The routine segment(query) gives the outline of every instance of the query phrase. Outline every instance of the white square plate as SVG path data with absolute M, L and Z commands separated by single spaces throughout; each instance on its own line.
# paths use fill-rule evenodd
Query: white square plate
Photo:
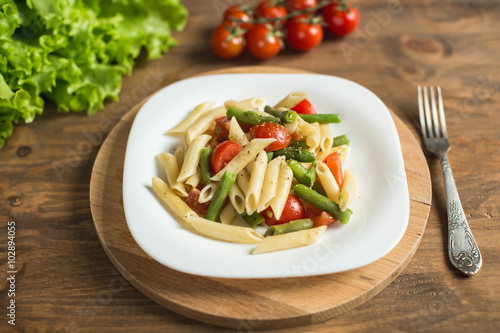
M 395 247 L 405 232 L 409 216 L 409 197 L 401 149 L 397 132 L 389 111 L 380 99 L 367 89 L 351 81 L 337 77 L 314 74 L 226 74 L 192 78 L 177 82 L 162 89 L 148 100 L 137 114 L 128 139 L 123 176 L 123 200 L 126 219 L 132 235 L 141 248 L 157 261 L 176 270 L 198 275 L 228 278 L 274 278 L 316 275 L 334 273 L 357 268 L 378 260 Z M 215 101 L 217 106 L 230 99 L 239 100 L 257 96 L 264 97 L 271 106 L 292 91 L 303 91 L 311 94 L 309 99 L 319 113 L 339 113 L 342 123 L 332 125 L 335 136 L 346 133 L 351 143 L 351 150 L 345 168 L 352 170 L 358 178 L 358 193 L 351 208 L 354 212 L 348 224 L 336 223 L 330 226 L 319 241 L 309 246 L 266 254 L 250 255 L 251 251 L 256 245 L 230 243 L 207 238 L 187 230 L 170 213 L 155 195 L 151 187 L 152 177 L 162 174 L 158 169 L 155 156 L 161 152 L 171 151 L 182 143 L 181 139 L 165 135 L 166 131 L 181 121 L 197 105 L 206 101 Z

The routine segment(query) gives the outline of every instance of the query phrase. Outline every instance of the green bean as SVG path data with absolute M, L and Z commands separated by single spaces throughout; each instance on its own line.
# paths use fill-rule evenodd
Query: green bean
M 268 164 L 273 158 L 274 156 L 274 153 L 272 152 L 266 152 L 268 160 Z
M 267 117 L 259 114 L 253 111 L 242 111 L 237 109 L 233 107 L 228 107 L 226 114 L 227 118 L 230 119 L 233 117 L 235 117 L 239 123 L 240 122 L 252 125 L 256 125 L 260 123 L 268 122 L 279 123 L 279 118 L 272 116 Z
M 205 215 L 205 218 L 209 220 L 215 221 L 217 220 L 225 202 L 232 186 L 236 179 L 236 175 L 227 171 L 226 170 L 222 177 L 211 202 Z
M 295 111 L 289 110 L 282 111 L 274 109 L 270 106 L 266 105 L 264 109 L 265 112 L 270 114 L 273 116 L 280 118 L 281 122 L 284 123 L 291 123 L 296 120 L 297 114 Z
M 326 192 L 320 182 L 317 180 L 313 185 L 311 188 L 320 194 L 326 197 L 327 196 Z
M 265 236 L 273 236 L 297 231 L 302 230 L 309 229 L 313 227 L 313 221 L 307 217 L 306 219 L 302 219 L 291 221 L 287 223 L 276 225 L 271 226 L 265 231 Z
M 243 214 L 242 217 L 251 227 L 255 229 L 260 226 L 262 226 L 265 222 L 265 220 L 260 213 L 256 212 L 251 215 Z
M 200 150 L 200 156 L 201 154 L 200 163 L 200 167 L 202 179 L 202 181 L 206 184 L 212 183 L 210 178 L 211 176 L 210 169 L 210 163 L 212 151 L 213 150 L 209 147 L 205 147 Z
M 308 149 L 309 147 L 306 142 L 307 141 L 296 140 L 292 140 L 289 146 L 305 149 Z
M 285 156 L 286 159 L 291 159 L 295 160 L 299 162 L 313 162 L 316 160 L 314 154 L 311 152 L 305 149 L 298 148 L 298 147 L 289 146 L 282 149 L 274 151 L 274 156 Z
M 342 121 L 341 120 L 338 114 L 299 114 L 300 117 L 305 121 L 310 123 L 314 123 L 316 122 L 320 124 L 336 123 L 340 123 Z
M 350 143 L 350 142 L 346 135 L 340 135 L 342 136 L 338 136 L 334 138 L 333 137 L 333 142 L 332 147 L 334 147 L 344 145 L 349 145 Z
M 344 210 L 346 211 L 341 211 L 338 205 L 334 202 L 310 188 L 302 184 L 297 184 L 293 189 L 295 194 L 300 198 L 309 203 L 320 210 L 325 211 L 330 214 L 339 221 L 344 224 L 348 223 L 350 216 L 353 212 L 349 209 Z
M 293 160 L 287 160 L 287 162 L 291 169 L 295 178 L 299 181 L 299 183 L 303 184 L 309 187 L 313 185 L 316 180 L 316 173 L 315 171 L 316 161 L 313 162 L 309 170 L 308 170 L 298 162 L 297 161 L 292 159 Z

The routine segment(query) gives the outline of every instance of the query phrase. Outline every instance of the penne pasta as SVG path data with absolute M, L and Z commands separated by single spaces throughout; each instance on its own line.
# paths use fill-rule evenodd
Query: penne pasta
M 162 153 L 156 156 L 164 168 L 168 185 L 180 195 L 187 198 L 187 192 L 183 184 L 177 181 L 177 178 L 179 174 L 179 169 L 178 165 L 177 160 L 173 154 L 167 153 Z
M 186 219 L 197 232 L 205 236 L 220 240 L 238 243 L 258 243 L 262 241 L 263 237 L 262 235 L 253 229 L 248 227 L 242 227 L 219 223 L 204 219 L 196 215 L 188 215 Z
M 260 97 L 255 97 L 240 101 L 243 103 L 249 104 L 248 105 L 257 110 L 263 110 L 265 106 L 266 102 L 264 98 Z
M 182 167 L 182 165 L 184 160 L 184 156 L 185 152 L 184 147 L 181 146 L 176 149 L 174 153 L 174 156 L 176 159 L 179 171 Z
M 299 247 L 309 245 L 314 243 L 325 231 L 327 227 L 323 225 L 315 228 L 297 231 L 274 236 L 265 237 L 253 251 L 252 254 L 259 254 L 277 251 Z
M 319 126 L 321 138 L 320 137 L 320 142 L 319 146 L 322 152 L 323 151 L 328 151 L 332 148 L 333 142 L 333 135 L 329 124 L 320 124 Z
M 312 148 L 316 148 L 319 146 L 321 135 L 318 127 L 305 121 L 299 116 L 298 118 L 297 116 L 298 122 L 296 133 L 305 137 L 306 144 L 310 147 Z
M 237 182 L 240 188 L 243 193 L 247 193 L 248 189 L 248 185 L 250 180 L 250 174 L 246 169 L 242 169 L 237 175 Z
M 183 220 L 188 223 L 187 216 L 196 214 L 171 188 L 162 180 L 158 177 L 153 177 L 152 182 L 153 190 L 174 214 Z
M 222 210 L 219 217 L 222 224 L 231 224 L 238 214 L 235 209 L 231 203 L 228 203 Z
M 307 99 L 310 95 L 310 94 L 302 92 L 293 92 L 289 94 L 274 106 L 275 109 L 282 107 L 289 109 L 291 109 L 301 102 L 305 99 Z
M 279 173 L 277 185 L 277 191 L 275 197 L 271 200 L 270 205 L 274 213 L 277 220 L 281 219 L 282 212 L 289 194 L 293 178 L 293 173 L 287 163 L 283 159 L 280 164 L 280 168 Z
M 203 203 L 209 202 L 213 197 L 217 188 L 217 184 L 213 182 L 212 183 L 205 185 L 202 190 L 201 190 L 198 198 L 198 202 Z
M 239 214 L 243 214 L 245 211 L 245 195 L 237 184 L 233 184 L 229 192 L 229 199 L 231 203 L 236 210 Z
M 257 209 L 258 213 L 262 211 L 268 207 L 271 201 L 276 195 L 281 162 L 284 161 L 284 156 L 282 156 L 274 159 L 269 162 L 267 166 L 264 178 L 262 191 Z
M 253 165 L 252 171 L 248 188 L 245 198 L 246 211 L 248 215 L 251 215 L 257 210 L 259 202 L 264 180 L 268 160 L 266 152 L 262 150 L 257 157 Z
M 200 184 L 201 180 L 201 171 L 199 167 L 198 166 L 194 174 L 189 177 L 185 182 L 185 184 L 191 186 L 191 188 L 195 188 L 196 187 Z
M 344 178 L 342 188 L 340 192 L 339 205 L 341 211 L 345 211 L 348 208 L 355 196 L 357 191 L 357 180 L 353 172 L 349 170 L 344 170 Z
M 214 181 L 219 181 L 226 170 L 234 174 L 238 174 L 242 170 L 244 169 L 246 165 L 266 147 L 277 139 L 252 139 L 247 146 L 243 147 L 242 151 L 231 160 L 224 168 L 210 179 Z
M 213 106 L 215 102 L 204 102 L 195 107 L 191 113 L 180 123 L 176 126 L 165 133 L 172 135 L 184 134 L 189 127 L 200 118 L 209 112 Z
M 229 136 L 228 134 L 229 140 L 230 140 L 234 141 L 240 144 L 240 146 L 245 146 L 247 145 L 249 141 L 246 135 L 241 128 L 238 122 L 236 121 L 232 121 L 230 122 L 229 131 Z
M 200 159 L 200 150 L 213 138 L 209 135 L 201 135 L 194 140 L 191 144 L 186 152 L 186 155 L 184 159 L 183 164 L 178 176 L 177 181 L 182 182 L 186 181 L 189 177 L 196 173 Z
M 328 198 L 336 203 L 339 203 L 340 190 L 336 180 L 334 176 L 326 164 L 321 162 L 316 165 L 316 173 L 321 182 L 322 185 L 326 193 Z
M 193 140 L 208 131 L 213 125 L 214 120 L 215 118 L 213 113 L 208 113 L 199 119 L 188 128 L 185 133 L 187 134 L 185 136 L 186 142 L 189 146 Z

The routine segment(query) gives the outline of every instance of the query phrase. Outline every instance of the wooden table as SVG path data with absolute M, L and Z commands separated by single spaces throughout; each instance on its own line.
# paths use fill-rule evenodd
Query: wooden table
M 92 166 L 102 141 L 120 118 L 138 102 L 161 87 L 202 72 L 234 66 L 264 65 L 289 67 L 344 77 L 364 85 L 380 97 L 406 124 L 420 141 L 416 102 L 416 84 L 442 85 L 447 116 L 448 134 L 452 147 L 449 157 L 467 218 L 483 256 L 484 266 L 477 276 L 468 279 L 451 268 L 446 255 L 447 226 L 445 194 L 439 161 L 434 157 L 428 156 L 433 188 L 432 208 L 424 237 L 414 257 L 403 272 L 388 287 L 366 303 L 351 311 L 321 323 L 275 332 L 390 331 L 462 331 L 494 332 L 500 327 L 500 268 L 498 227 L 500 210 L 500 136 L 498 128 L 500 117 L 496 107 L 500 101 L 500 4 L 495 0 L 402 1 L 397 7 L 386 1 L 355 0 L 363 19 L 356 33 L 342 40 L 327 37 L 319 47 L 308 53 L 299 53 L 289 49 L 273 59 L 262 62 L 245 55 L 234 61 L 224 61 L 214 57 L 208 42 L 211 30 L 220 19 L 222 8 L 233 1 L 185 0 L 191 16 L 184 31 L 175 35 L 180 44 L 159 60 L 148 61 L 141 57 L 132 76 L 125 77 L 119 102 L 106 104 L 106 108 L 93 117 L 78 114 L 62 115 L 48 102 L 46 112 L 32 124 L 19 126 L 0 153 L 0 208 L 2 277 L 6 272 L 6 221 L 16 221 L 17 233 L 16 327 L 7 326 L 5 313 L 8 285 L 5 278 L 1 279 L 2 315 L 0 330 L 50 332 L 147 332 L 156 331 L 179 332 L 226 332 L 231 330 L 204 324 L 181 316 L 160 306 L 140 293 L 119 274 L 103 251 L 92 222 L 89 204 L 89 183 Z

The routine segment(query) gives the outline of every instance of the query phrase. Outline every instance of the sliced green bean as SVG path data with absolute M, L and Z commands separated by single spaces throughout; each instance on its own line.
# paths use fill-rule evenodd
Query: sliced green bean
M 211 183 L 210 161 L 211 159 L 212 149 L 209 147 L 205 147 L 200 150 L 200 156 L 201 154 L 200 163 L 200 168 L 201 172 L 202 180 L 205 184 L 207 184 Z
M 289 146 L 282 149 L 274 151 L 274 156 L 285 156 L 286 159 L 291 159 L 295 160 L 299 162 L 313 162 L 316 160 L 314 154 L 311 152 L 305 149 L 300 148 L 291 146 Z
M 338 136 L 334 138 L 333 137 L 333 142 L 332 147 L 335 147 L 343 145 L 349 145 L 350 143 L 350 142 L 346 135 L 340 135 L 342 136 Z
M 289 110 L 282 111 L 274 109 L 270 106 L 266 105 L 264 109 L 265 112 L 270 114 L 273 116 L 280 118 L 281 122 L 284 123 L 291 123 L 296 120 L 297 114 L 295 111 Z
M 235 117 L 239 123 L 240 122 L 252 125 L 256 125 L 260 123 L 268 122 L 279 123 L 280 118 L 272 116 L 267 117 L 259 114 L 253 111 L 242 111 L 237 109 L 233 107 L 228 107 L 226 114 L 227 118 L 230 119 L 233 117 Z
M 256 212 L 251 215 L 243 214 L 242 217 L 251 227 L 255 229 L 260 226 L 262 226 L 265 222 L 265 220 L 260 213 Z
M 306 219 L 302 219 L 291 221 L 287 223 L 276 225 L 271 226 L 265 231 L 265 236 L 273 236 L 302 230 L 309 229 L 313 227 L 313 221 L 308 218 Z
M 236 175 L 227 171 L 223 175 L 217 188 L 211 203 L 208 208 L 205 218 L 209 220 L 215 221 L 217 220 L 225 202 L 228 196 L 230 190 L 236 179 Z
M 306 142 L 307 141 L 296 140 L 292 140 L 289 146 L 305 149 L 308 149 L 309 147 Z
M 340 116 L 337 114 L 299 114 L 300 117 L 305 121 L 310 123 L 314 123 L 316 122 L 320 124 L 336 123 L 340 123 L 341 121 Z
M 302 184 L 297 184 L 293 189 L 295 194 L 300 198 L 309 203 L 320 210 L 325 211 L 330 214 L 339 221 L 344 224 L 348 223 L 352 212 L 349 208 L 344 211 L 341 211 L 339 206 L 328 198 L 322 195 L 310 188 Z
M 291 169 L 295 178 L 296 178 L 298 182 L 305 185 L 309 187 L 313 185 L 316 180 L 316 173 L 315 171 L 316 161 L 313 162 L 309 170 L 308 170 L 297 161 L 295 160 L 287 160 L 287 162 Z

